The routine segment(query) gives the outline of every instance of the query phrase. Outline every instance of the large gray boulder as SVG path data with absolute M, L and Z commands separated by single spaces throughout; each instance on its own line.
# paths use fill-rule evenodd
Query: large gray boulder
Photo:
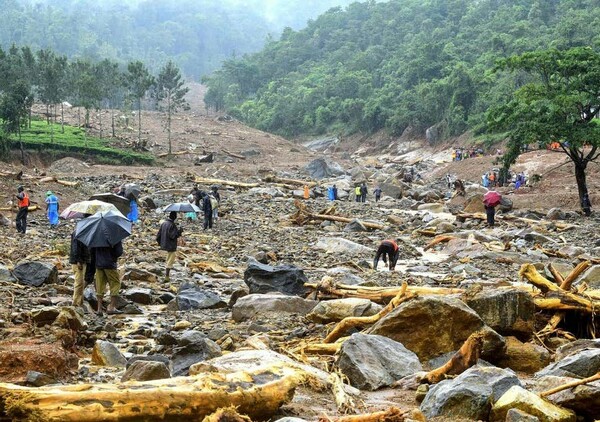
M 196 284 L 188 282 L 184 282 L 179 288 L 176 298 L 177 309 L 181 311 L 224 308 L 228 305 L 221 299 L 219 295 L 207 290 Z
M 343 175 L 346 173 L 341 166 L 337 163 L 325 158 L 317 158 L 309 163 L 305 168 L 305 169 L 311 178 L 319 180 L 321 179 Z
M 347 317 L 356 317 L 376 315 L 383 307 L 367 299 L 357 298 L 344 298 L 319 302 L 306 317 L 313 322 L 324 323 L 339 321 Z
M 43 284 L 53 284 L 57 283 L 58 277 L 58 268 L 53 264 L 36 261 L 32 261 L 19 264 L 14 268 L 13 273 L 14 277 L 16 278 L 18 283 L 35 287 L 39 287 Z
M 490 289 L 479 292 L 476 296 L 466 299 L 466 304 L 476 312 L 483 320 L 487 325 L 502 335 L 513 335 L 525 339 L 529 339 L 532 335 L 534 327 L 535 307 L 532 297 L 528 292 L 515 289 Z
M 308 300 L 294 296 L 287 296 L 279 294 L 251 294 L 238 299 L 232 309 L 232 318 L 237 322 L 259 318 L 265 316 L 276 316 L 282 314 L 290 314 L 307 315 L 315 306 L 318 301 Z
M 595 381 L 573 388 L 565 389 L 549 396 L 548 399 L 560 406 L 573 410 L 579 415 L 589 420 L 593 420 L 600 415 L 600 381 Z M 537 380 L 534 389 L 535 392 L 543 392 L 578 380 L 579 379 L 566 377 L 547 376 Z
M 292 265 L 286 265 L 272 266 L 260 263 L 251 257 L 248 262 L 248 266 L 244 273 L 244 282 L 248 285 L 250 294 L 257 293 L 262 293 L 279 292 L 288 295 L 304 296 L 306 292 L 304 285 L 308 280 L 302 269 Z
M 401 343 L 410 350 L 416 353 L 422 361 L 427 360 L 458 349 L 471 334 L 486 327 L 483 321 L 471 308 L 455 297 L 421 296 L 403 303 L 372 326 L 366 333 L 370 334 L 383 335 Z
M 538 378 L 546 376 L 562 376 L 580 378 L 585 378 L 594 375 L 600 371 L 600 349 L 587 349 L 568 356 L 563 359 L 548 366 L 535 374 L 535 378 Z
M 122 383 L 129 380 L 144 381 L 163 379 L 171 377 L 168 367 L 163 362 L 138 360 L 131 364 L 121 378 Z
M 350 381 L 350 384 L 362 390 L 375 390 L 389 385 L 405 376 L 413 374 L 423 369 L 418 358 L 413 352 L 405 348 L 402 344 L 382 336 L 356 333 L 342 344 L 337 365 Z
M 92 363 L 96 365 L 123 368 L 126 366 L 126 359 L 116 346 L 110 342 L 107 341 L 97 340 L 93 348 L 91 359 Z
M 508 411 L 512 409 L 518 409 L 530 415 L 538 417 L 541 422 L 575 422 L 577 418 L 573 411 L 560 407 L 519 386 L 513 386 L 493 405 L 489 420 L 493 422 L 505 422 Z

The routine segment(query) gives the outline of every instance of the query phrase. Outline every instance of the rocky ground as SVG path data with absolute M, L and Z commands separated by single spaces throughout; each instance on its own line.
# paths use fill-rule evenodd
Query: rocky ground
M 593 319 L 594 290 L 600 287 L 598 260 L 600 241 L 595 229 L 599 217 L 583 218 L 573 200 L 574 184 L 557 154 L 530 151 L 517 165 L 545 176 L 539 184 L 522 190 L 502 189 L 506 201 L 495 228 L 486 228 L 481 217 L 483 188 L 467 183 L 466 197 L 452 197 L 443 180 L 447 172 L 474 183 L 495 157 L 474 158 L 460 163 L 443 163 L 449 151 L 422 147 L 418 153 L 399 144 L 377 156 L 337 152 L 306 171 L 305 166 L 323 154 L 200 111 L 179 117 L 174 149 L 191 153 L 160 159 L 156 168 L 99 166 L 69 158 L 47 164 L 46 157 L 32 156 L 21 181 L 12 178 L 22 167 L 9 163 L 0 179 L 5 197 L 0 254 L 0 377 L 2 381 L 32 386 L 158 379 L 214 371 L 246 370 L 278 362 L 312 375 L 271 418 L 334 419 L 345 413 L 373 413 L 394 407 L 413 412 L 407 418 L 445 420 L 592 420 L 600 411 L 600 381 L 550 395 L 550 403 L 534 394 L 600 372 L 600 348 Z M 142 216 L 124 245 L 125 253 L 120 262 L 123 315 L 96 316 L 92 311 L 97 299 L 92 286 L 87 287 L 85 313 L 70 307 L 72 276 L 67 257 L 73 222 L 63 220 L 57 229 L 50 229 L 42 211 L 31 212 L 26 236 L 17 236 L 9 203 L 18 183 L 25 185 L 35 202 L 41 203 L 45 190 L 57 191 L 63 206 L 127 182 L 141 185 Z M 164 256 L 154 241 L 166 204 L 181 201 L 199 178 L 220 178 L 221 216 L 213 229 L 203 232 L 200 221 L 182 221 L 185 239 L 169 284 L 164 282 Z M 523 264 L 531 263 L 547 278 L 558 282 L 582 262 L 591 262 L 571 288 L 593 311 L 567 311 L 553 331 L 543 331 L 554 311 L 541 308 L 539 291 L 518 276 Z M 367 295 L 376 288 L 397 289 L 405 282 L 409 285 L 404 301 L 382 318 L 342 334 L 354 334 L 332 353 L 313 353 L 343 317 L 376 315 L 391 299 Z M 474 333 L 482 338 L 481 358 L 476 365 L 439 383 L 417 387 L 424 373 L 443 365 Z M 377 271 L 370 266 L 380 240 L 397 238 L 401 251 L 397 271 L 389 272 L 381 262 Z M 148 112 L 147 147 L 158 155 L 166 150 L 158 116 Z M 383 201 L 353 202 L 353 185 L 363 180 L 383 188 Z M 347 403 L 336 402 L 329 373 L 341 374 Z M 315 180 L 316 171 L 326 172 L 304 201 L 301 184 Z M 344 201 L 327 201 L 326 188 L 335 182 Z M 198 155 L 215 152 L 214 162 L 194 165 Z M 48 175 L 77 184 L 71 187 L 43 178 Z M 354 292 L 353 297 L 341 299 L 341 285 Z M 412 168 L 420 177 L 412 183 L 405 180 Z M 327 221 L 327 216 L 346 217 L 348 221 Z M 238 182 L 257 184 L 253 187 L 233 187 Z M 134 130 L 121 141 L 136 139 Z M 0 413 L 4 411 L 0 388 Z M 199 183 L 205 190 L 213 183 Z M 551 188 L 560 180 L 565 186 Z

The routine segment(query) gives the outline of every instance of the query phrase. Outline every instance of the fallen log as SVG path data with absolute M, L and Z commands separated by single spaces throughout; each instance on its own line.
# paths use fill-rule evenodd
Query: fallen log
M 71 181 L 67 181 L 58 179 L 54 176 L 48 176 L 40 179 L 39 182 L 42 183 L 54 182 L 62 185 L 65 186 L 73 187 L 78 186 L 79 182 Z
M 292 216 L 292 220 L 301 225 L 311 220 L 322 220 L 349 223 L 356 219 L 326 214 L 315 214 L 311 213 L 303 203 L 297 199 L 294 202 L 297 209 L 297 212 Z M 371 229 L 383 230 L 385 226 L 381 224 L 363 221 L 361 219 L 361 222 L 366 228 Z
M 310 187 L 318 186 L 318 183 L 313 181 L 309 181 L 297 179 L 283 178 L 273 175 L 268 175 L 263 178 L 263 181 L 270 183 L 278 183 L 290 185 L 302 186 L 306 185 Z
M 430 249 L 434 246 L 440 243 L 449 241 L 456 238 L 455 236 L 447 235 L 439 235 L 434 238 L 429 244 L 424 247 L 424 251 L 426 251 Z
M 240 415 L 234 407 L 231 406 L 226 408 L 220 409 L 212 414 L 205 417 L 201 422 L 252 422 L 248 416 L 244 415 Z
M 596 373 L 596 374 L 586 378 L 570 382 L 545 391 L 539 393 L 539 396 L 544 397 L 548 396 L 567 389 L 590 383 L 594 381 L 600 380 L 600 372 Z
M 443 380 L 452 375 L 458 375 L 477 363 L 482 351 L 485 332 L 479 331 L 470 335 L 460 348 L 447 363 L 425 374 L 421 379 L 421 383 L 435 384 Z
M 240 413 L 248 415 L 252 420 L 271 418 L 283 404 L 290 401 L 302 378 L 293 368 L 273 368 L 250 372 L 237 372 L 228 374 L 206 373 L 201 375 L 142 382 L 128 382 L 116 384 L 84 384 L 33 388 L 4 383 L 0 383 L 0 419 L 4 417 L 22 420 L 53 421 L 78 421 L 82 422 L 158 420 L 183 421 L 197 420 L 214 412 L 218 409 L 235 406 Z
M 234 153 L 229 151 L 225 149 L 222 149 L 222 152 L 231 157 L 240 159 L 245 160 L 246 158 L 246 156 L 239 154 Z
M 415 297 L 415 295 L 411 293 L 407 293 L 408 284 L 405 282 L 396 296 L 380 311 L 375 315 L 364 317 L 347 317 L 340 321 L 323 341 L 325 343 L 333 343 L 351 328 L 362 327 L 366 325 L 373 324 L 389 313 L 402 303 Z
M 387 288 L 383 287 L 354 286 L 354 285 L 335 284 L 331 277 L 326 276 L 318 283 L 305 283 L 304 286 L 317 292 L 320 299 L 327 298 L 359 298 L 368 299 L 374 302 L 382 304 L 388 304 L 402 289 L 402 287 L 391 287 Z M 408 286 L 407 288 L 410 293 L 421 295 L 439 295 L 460 294 L 464 293 L 464 289 L 421 286 Z
M 335 372 L 330 374 L 331 389 L 335 400 L 338 412 L 345 414 L 350 413 L 355 413 L 356 405 L 353 399 L 346 392 L 341 377 Z
M 258 187 L 261 185 L 258 183 L 248 183 L 238 182 L 221 179 L 207 178 L 199 177 L 195 177 L 194 181 L 197 183 L 207 185 L 225 185 L 234 187 L 245 188 L 251 188 Z
M 562 230 L 566 230 L 578 227 L 578 225 L 546 220 L 537 220 L 505 214 L 506 215 L 496 215 L 495 219 L 505 221 L 516 221 L 526 223 L 530 225 L 548 225 L 552 224 L 557 228 Z M 467 219 L 465 218 L 484 220 L 488 219 L 487 218 L 486 214 L 482 213 L 458 213 L 455 217 Z
M 169 152 L 157 154 L 157 156 L 158 158 L 162 158 L 170 156 L 176 156 L 188 154 L 194 153 L 191 151 L 185 150 L 183 151 L 179 151 L 168 153 Z
M 319 422 L 404 422 L 410 415 L 414 420 L 415 416 L 409 411 L 404 411 L 395 407 L 390 407 L 389 409 L 368 414 L 354 415 L 344 416 L 337 418 L 330 418 L 326 416 L 319 418 Z M 425 419 L 417 416 L 416 420 L 425 422 Z

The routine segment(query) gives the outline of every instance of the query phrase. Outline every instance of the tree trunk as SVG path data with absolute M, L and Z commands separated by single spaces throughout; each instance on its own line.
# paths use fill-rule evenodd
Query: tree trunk
M 589 198 L 586 180 L 586 176 L 585 172 L 587 164 L 588 163 L 582 160 L 574 161 L 575 167 L 575 173 L 581 207 L 586 216 L 589 216 L 591 212 L 591 204 Z
M 141 145 L 141 100 L 143 99 L 139 98 L 138 101 L 138 144 Z
M 64 133 L 64 102 L 61 102 L 61 133 L 65 134 Z
M 171 100 L 170 95 L 169 93 L 167 100 L 167 125 L 168 141 L 168 145 L 169 157 L 172 153 L 171 132 L 171 112 L 172 114 L 171 105 Z

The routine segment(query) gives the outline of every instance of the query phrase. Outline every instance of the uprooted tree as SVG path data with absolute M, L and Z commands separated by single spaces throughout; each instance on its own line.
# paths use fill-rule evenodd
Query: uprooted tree
M 508 138 L 508 146 L 503 157 L 503 170 L 506 171 L 516 160 L 523 149 L 530 144 L 538 144 L 542 146 L 552 144 L 558 152 L 566 154 L 573 163 L 581 207 L 587 216 L 591 210 L 586 181 L 586 168 L 589 163 L 595 161 L 600 156 L 600 122 L 597 117 L 600 109 L 600 54 L 591 48 L 578 47 L 567 50 L 549 50 L 530 52 L 500 61 L 495 71 L 506 70 L 522 73 L 518 76 L 527 82 L 514 91 L 511 99 L 502 106 L 493 108 L 488 113 L 488 130 L 493 131 L 506 131 Z

